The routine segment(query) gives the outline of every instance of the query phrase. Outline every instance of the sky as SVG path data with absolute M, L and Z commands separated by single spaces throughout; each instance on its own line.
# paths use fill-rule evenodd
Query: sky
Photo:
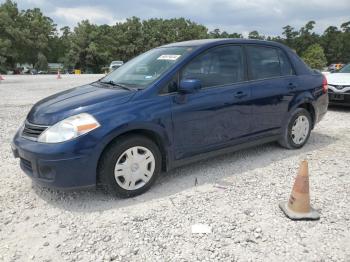
M 81 20 L 87 19 L 96 24 L 111 24 L 124 21 L 127 17 L 136 16 L 142 19 L 155 18 L 177 18 L 182 17 L 204 25 L 211 30 L 218 28 L 230 33 L 237 32 L 246 36 L 250 31 L 256 30 L 261 34 L 274 36 L 281 35 L 283 26 L 290 25 L 298 29 L 312 19 L 316 21 L 315 32 L 322 33 L 329 25 L 340 26 L 343 22 L 350 21 L 350 0 L 227 0 L 126 0 L 56 0 L 16 0 L 19 9 L 25 9 L 39 7 L 45 15 L 52 18 L 59 28 L 66 25 L 73 27 Z

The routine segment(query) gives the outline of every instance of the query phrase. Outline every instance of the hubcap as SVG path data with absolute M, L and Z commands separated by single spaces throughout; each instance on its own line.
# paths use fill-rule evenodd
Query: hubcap
M 298 145 L 302 144 L 306 139 L 309 131 L 310 125 L 309 121 L 307 117 L 303 115 L 302 115 L 297 118 L 296 119 L 292 127 L 291 136 L 294 143 Z
M 116 164 L 114 173 L 117 184 L 121 187 L 126 190 L 134 190 L 138 189 L 142 187 L 152 178 L 155 168 L 155 159 L 151 151 L 144 147 L 138 146 L 130 148 L 123 152 L 118 159 Z

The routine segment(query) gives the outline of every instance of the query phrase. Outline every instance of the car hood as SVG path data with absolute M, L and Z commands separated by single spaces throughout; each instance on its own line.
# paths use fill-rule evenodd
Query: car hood
M 328 84 L 335 85 L 350 85 L 350 73 L 334 73 L 326 75 L 327 80 Z
M 27 120 L 31 123 L 39 125 L 52 125 L 70 116 L 78 114 L 83 112 L 87 112 L 92 114 L 97 111 L 105 108 L 121 104 L 129 101 L 136 92 L 117 88 L 106 88 L 101 84 L 93 83 L 61 92 L 48 97 L 36 103 L 32 108 L 27 116 Z

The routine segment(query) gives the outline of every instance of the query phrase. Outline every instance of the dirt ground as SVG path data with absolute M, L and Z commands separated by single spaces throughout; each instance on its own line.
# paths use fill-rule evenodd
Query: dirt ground
M 5 80 L 0 83 L 0 243 L 0 261 L 203 261 L 350 261 L 350 109 L 331 107 L 326 116 L 313 131 L 307 145 L 301 150 L 286 150 L 272 143 L 243 150 L 179 168 L 163 175 L 149 192 L 132 199 L 118 199 L 97 189 L 64 192 L 47 189 L 35 185 L 20 169 L 18 160 L 13 158 L 10 147 L 10 141 L 33 104 L 48 95 L 98 79 L 102 75 L 63 75 L 59 81 L 54 75 L 41 76 L 5 76 Z M 321 213 L 320 221 L 291 221 L 284 216 L 278 207 L 279 202 L 288 199 L 299 164 L 302 159 L 309 160 L 311 200 L 313 207 Z M 210 234 L 191 234 L 191 226 L 198 223 L 206 224 L 212 229 Z

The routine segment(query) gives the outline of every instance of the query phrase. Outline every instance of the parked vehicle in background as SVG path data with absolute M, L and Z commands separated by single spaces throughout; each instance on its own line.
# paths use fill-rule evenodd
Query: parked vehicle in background
M 57 74 L 58 71 L 63 72 L 64 65 L 61 63 L 48 63 L 48 68 L 47 73 L 52 74 Z
M 111 71 L 112 71 L 118 68 L 124 64 L 123 61 L 112 61 L 109 68 L 110 70 Z
M 344 65 L 345 64 L 339 63 L 335 63 L 337 64 L 332 64 L 328 66 L 328 70 L 329 72 L 333 72 L 341 69 Z
M 342 68 L 338 71 L 331 74 L 326 75 L 328 83 L 329 91 L 329 103 L 335 105 L 345 105 L 350 106 L 350 64 L 348 64 Z
M 24 123 L 15 134 L 12 147 L 15 156 L 20 158 L 20 166 L 33 180 L 48 186 L 62 188 L 91 186 L 100 183 L 119 196 L 128 197 L 140 194 L 149 189 L 161 172 L 187 163 L 250 146 L 277 140 L 284 148 L 295 149 L 302 148 L 308 140 L 311 131 L 326 113 L 328 104 L 327 83 L 323 75 L 312 70 L 288 47 L 275 42 L 239 39 L 211 39 L 174 43 L 153 49 L 133 59 L 98 81 L 53 95 L 38 102 L 30 111 Z

